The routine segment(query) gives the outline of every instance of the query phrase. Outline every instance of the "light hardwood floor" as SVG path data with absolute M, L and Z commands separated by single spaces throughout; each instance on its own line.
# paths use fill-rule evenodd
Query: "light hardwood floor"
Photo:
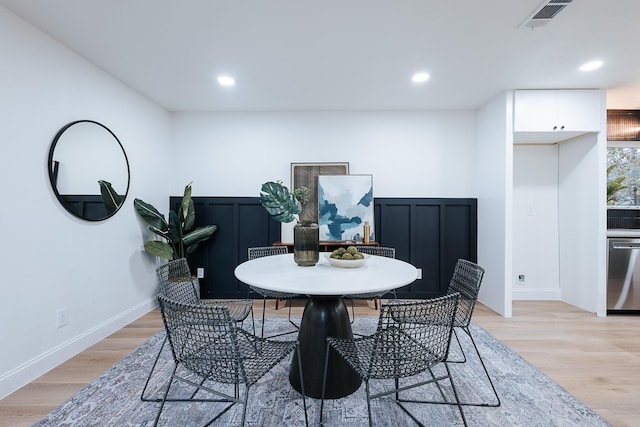
M 638 426 L 640 417 L 640 316 L 611 316 L 599 318 L 562 302 L 548 301 L 515 301 L 512 318 L 505 319 L 480 304 L 475 311 L 473 320 L 506 344 L 615 426 Z M 4 399 L 0 401 L 0 426 L 30 426 L 86 385 L 144 341 L 163 327 L 158 310 L 154 310 Z M 355 315 L 377 315 L 372 303 L 358 302 Z M 271 316 L 286 316 L 287 309 L 274 310 L 273 302 L 269 302 L 267 314 Z M 302 303 L 294 303 L 294 313 L 301 314 Z M 260 313 L 261 305 L 256 302 L 256 313 Z

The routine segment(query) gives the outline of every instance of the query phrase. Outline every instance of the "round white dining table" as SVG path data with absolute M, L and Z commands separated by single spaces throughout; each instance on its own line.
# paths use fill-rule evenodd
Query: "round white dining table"
M 332 266 L 325 257 L 325 253 L 321 253 L 319 261 L 315 266 L 307 267 L 298 266 L 294 261 L 293 254 L 267 256 L 244 262 L 236 267 L 235 272 L 237 279 L 246 284 L 268 290 L 307 295 L 309 297 L 302 316 L 298 338 L 300 345 L 305 395 L 317 398 L 321 397 L 327 337 L 353 338 L 350 320 L 341 296 L 378 293 L 381 295 L 388 291 L 413 283 L 418 278 L 418 271 L 413 265 L 397 259 L 372 255 L 367 258 L 363 266 L 356 268 L 344 268 Z M 329 357 L 325 398 L 337 398 L 346 396 L 357 390 L 362 381 L 352 368 L 331 350 Z M 292 358 L 290 381 L 295 390 L 302 391 L 298 375 L 297 358 Z

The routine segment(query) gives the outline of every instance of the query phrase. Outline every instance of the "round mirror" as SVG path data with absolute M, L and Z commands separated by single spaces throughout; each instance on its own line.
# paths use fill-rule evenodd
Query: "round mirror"
M 92 120 L 78 120 L 70 123 L 61 128 L 54 138 L 49 152 L 48 167 L 50 181 L 57 198 L 67 211 L 80 218 L 91 221 L 103 220 L 115 214 L 123 204 L 129 189 L 129 166 L 125 151 L 117 137 L 105 126 Z

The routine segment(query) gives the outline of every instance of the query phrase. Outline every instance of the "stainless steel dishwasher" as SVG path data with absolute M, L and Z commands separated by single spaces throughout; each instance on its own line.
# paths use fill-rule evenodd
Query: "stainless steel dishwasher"
M 623 312 L 632 313 L 630 312 L 640 313 L 640 237 L 608 237 L 608 248 L 607 255 L 608 259 L 607 276 L 607 309 L 608 313 Z

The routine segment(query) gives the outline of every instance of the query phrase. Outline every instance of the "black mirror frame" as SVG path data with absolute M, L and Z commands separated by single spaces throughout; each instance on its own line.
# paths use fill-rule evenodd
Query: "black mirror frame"
M 80 219 L 93 222 L 103 221 L 111 217 L 117 213 L 124 204 L 129 191 L 130 183 L 130 168 L 128 158 L 123 146 L 115 134 L 107 127 L 101 123 L 93 120 L 84 119 L 71 122 L 62 127 L 55 136 L 51 144 L 49 152 L 47 166 L 48 174 L 51 186 L 56 197 L 60 204 L 72 215 Z M 80 215 L 72 209 L 66 202 L 63 197 L 59 192 L 57 186 L 57 165 L 54 165 L 53 157 L 56 146 L 59 140 L 66 130 L 72 126 L 80 123 L 91 123 L 99 126 L 106 130 L 115 140 L 122 151 L 126 165 L 127 181 L 127 185 L 122 202 L 115 211 L 100 218 L 87 218 Z

